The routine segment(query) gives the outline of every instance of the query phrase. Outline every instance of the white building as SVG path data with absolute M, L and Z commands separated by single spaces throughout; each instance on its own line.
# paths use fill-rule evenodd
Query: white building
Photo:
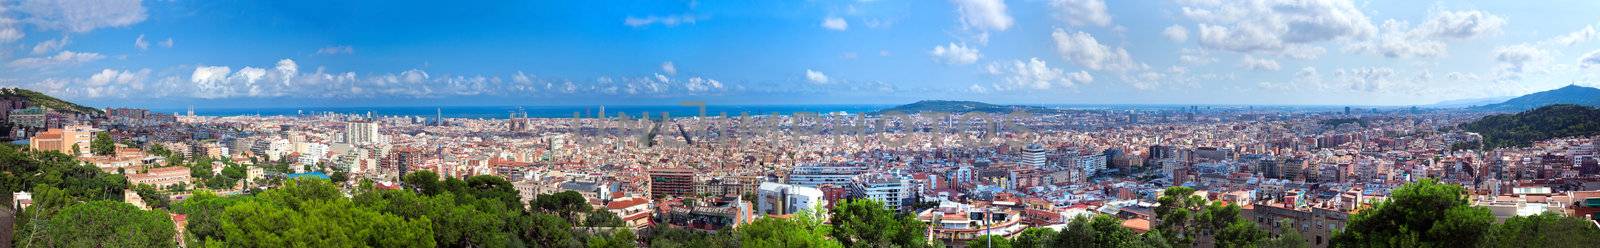
M 792 185 L 816 188 L 821 185 L 826 184 L 830 184 L 842 186 L 850 184 L 856 176 L 866 172 L 866 167 L 850 166 L 798 166 L 793 169 L 789 175 L 787 183 Z
M 300 154 L 299 161 L 301 164 L 314 165 L 321 162 L 329 152 L 330 147 L 326 144 L 316 143 L 304 142 L 296 144 L 296 152 Z
M 1047 155 L 1045 150 L 1042 145 L 1036 144 L 1028 144 L 1022 151 L 1022 155 L 1021 164 L 1029 168 L 1043 168 L 1046 164 L 1046 159 Z
M 852 185 L 852 194 L 861 198 L 883 202 L 886 208 L 898 211 L 913 196 L 910 190 L 911 183 L 907 179 L 885 176 L 878 176 L 874 177 L 865 177 Z
M 814 207 L 826 205 L 826 201 L 821 191 L 815 188 L 768 182 L 764 182 L 759 185 L 757 198 L 759 214 L 772 215 L 779 215 L 794 214 L 803 211 L 810 211 L 815 214 L 827 211 L 817 211 Z
M 345 133 L 346 143 L 357 144 L 381 143 L 383 139 L 382 135 L 379 132 L 379 125 L 380 124 L 368 121 L 352 121 L 347 123 L 347 128 Z

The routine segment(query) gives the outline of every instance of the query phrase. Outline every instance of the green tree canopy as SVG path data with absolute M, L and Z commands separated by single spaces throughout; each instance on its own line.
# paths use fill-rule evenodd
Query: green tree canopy
M 1379 203 L 1373 208 L 1351 216 L 1347 227 L 1332 239 L 1332 245 L 1339 247 L 1469 247 L 1476 245 L 1493 223 L 1493 216 L 1486 208 L 1469 206 L 1465 190 L 1458 186 L 1441 183 L 1431 178 L 1407 184 L 1395 189 L 1387 200 Z
M 925 224 L 909 215 L 898 215 L 884 207 L 883 203 L 870 200 L 851 200 L 838 203 L 833 206 L 832 213 L 830 220 L 833 226 L 831 236 L 846 247 L 887 247 L 891 246 L 910 247 L 924 247 L 929 246 L 925 233 Z

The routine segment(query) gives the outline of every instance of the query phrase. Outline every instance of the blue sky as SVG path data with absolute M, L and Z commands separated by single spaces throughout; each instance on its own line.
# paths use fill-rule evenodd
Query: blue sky
M 0 2 L 0 86 L 34 89 L 97 106 L 170 107 L 186 105 L 232 107 L 643 104 L 673 104 L 689 99 L 717 104 L 901 103 L 925 99 L 973 100 L 1006 103 L 1295 104 L 1326 105 L 1416 105 L 1456 99 L 1513 96 L 1572 84 L 1600 86 L 1600 1 L 1429 1 L 1251 0 L 1101 1 L 1097 0 L 803 1 L 226 1 L 24 0 Z

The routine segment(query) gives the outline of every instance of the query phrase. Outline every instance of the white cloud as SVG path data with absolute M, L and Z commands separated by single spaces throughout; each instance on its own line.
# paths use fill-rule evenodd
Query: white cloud
M 989 92 L 989 89 L 983 86 L 975 84 L 973 84 L 968 87 L 968 91 L 973 92 L 971 93 L 985 94 Z
M 1517 45 L 1505 46 L 1497 47 L 1493 52 L 1495 61 L 1498 62 L 1497 69 L 1498 76 L 1502 79 L 1509 79 L 1514 80 L 1519 78 L 1523 73 L 1528 72 L 1534 67 L 1533 65 L 1543 63 L 1549 59 L 1548 54 L 1541 49 L 1527 44 L 1519 44 Z
M 25 13 L 27 17 L 24 21 L 44 28 L 62 30 L 77 33 L 82 33 L 105 27 L 122 27 L 141 22 L 146 19 L 146 12 L 140 0 L 104 0 L 94 1 L 72 0 L 38 0 L 34 1 L 24 1 L 16 8 L 21 12 Z
M 1171 25 L 1163 30 L 1162 34 L 1170 41 L 1177 43 L 1182 43 L 1188 39 L 1188 30 L 1184 27 L 1180 25 Z
M 1124 48 L 1112 48 L 1099 43 L 1092 35 L 1080 31 L 1073 33 L 1068 33 L 1060 28 L 1051 33 L 1056 46 L 1056 50 L 1065 60 L 1093 70 L 1107 70 L 1124 71 L 1140 68 Z
M 70 37 L 64 36 L 58 39 L 48 40 L 37 43 L 32 49 L 32 54 L 36 55 L 40 55 L 59 50 L 63 48 L 70 43 Z
M 1600 50 L 1596 50 L 1587 53 L 1579 59 L 1579 63 L 1582 68 L 1591 68 L 1600 67 Z
M 1276 71 L 1281 68 L 1277 60 L 1258 58 L 1252 55 L 1245 55 L 1241 60 L 1240 66 L 1248 69 L 1260 71 Z
M 654 15 L 643 17 L 636 17 L 630 16 L 624 19 L 624 24 L 628 26 L 637 28 L 655 25 L 659 25 L 667 27 L 674 27 L 687 24 L 693 24 L 700 20 L 704 19 L 693 14 L 682 14 L 680 15 L 654 16 Z
M 1009 63 L 1000 64 L 992 63 L 987 66 L 986 70 L 989 74 L 1001 77 L 1004 85 L 996 85 L 997 90 L 1026 89 L 1045 90 L 1058 87 L 1063 88 L 1070 88 L 1078 84 L 1094 82 L 1093 76 L 1084 71 L 1072 73 L 1066 73 L 1062 69 L 1050 67 L 1045 61 L 1035 57 L 1027 61 L 1015 60 Z
M 1049 3 L 1056 11 L 1055 15 L 1064 20 L 1070 25 L 1074 26 L 1093 25 L 1104 27 L 1112 25 L 1112 16 L 1108 13 L 1106 4 L 1101 0 L 1053 0 Z
M 316 54 L 321 55 L 330 55 L 349 54 L 353 54 L 355 51 L 352 46 L 344 45 L 340 45 L 336 46 L 330 46 L 321 48 L 317 50 Z
M 664 61 L 660 66 L 660 70 L 665 73 L 669 75 L 673 75 L 677 74 L 678 70 L 677 69 L 672 61 Z
M 168 38 L 159 43 L 161 46 L 165 48 L 172 48 L 174 45 L 174 41 L 172 38 Z
M 836 17 L 829 17 L 825 18 L 821 24 L 821 26 L 827 29 L 839 31 L 847 30 L 849 26 L 847 21 L 845 19 Z
M 1394 83 L 1392 79 L 1395 75 L 1395 70 L 1385 67 L 1361 67 L 1363 68 L 1345 69 L 1340 69 L 1335 71 L 1333 75 L 1337 80 L 1335 81 L 1344 83 L 1344 89 L 1357 92 L 1382 93 L 1387 92 L 1395 87 Z
M 691 77 L 685 85 L 685 89 L 691 92 L 704 92 L 714 90 L 719 90 L 723 88 L 723 84 L 717 80 L 711 79 L 703 79 L 699 77 Z
M 936 46 L 930 51 L 930 55 L 937 61 L 948 64 L 962 65 L 975 63 L 982 56 L 978 49 L 961 44 L 953 43 L 943 46 Z
M 1551 41 L 1562 45 L 1570 46 L 1590 41 L 1600 37 L 1600 32 L 1597 32 L 1595 26 L 1591 25 L 1583 27 L 1585 28 L 1560 36 L 1556 37 Z
M 13 67 L 24 68 L 32 68 L 36 69 L 43 68 L 61 66 L 69 66 L 96 61 L 105 57 L 97 53 L 85 52 L 61 51 L 55 55 L 46 57 L 33 57 L 17 59 L 8 64 Z
M 1395 20 L 1387 20 L 1383 23 L 1380 34 L 1374 38 L 1347 46 L 1346 50 L 1365 52 L 1392 58 L 1424 57 L 1425 58 L 1438 57 L 1447 53 L 1447 45 L 1444 41 L 1473 39 L 1499 33 L 1505 22 L 1505 18 L 1485 12 L 1476 10 L 1455 11 L 1433 10 L 1426 21 L 1414 28 L 1410 28 L 1408 22 Z
M 1373 35 L 1376 29 L 1366 15 L 1349 0 L 1298 1 L 1292 0 L 1264 0 L 1239 2 L 1231 1 L 1183 1 L 1182 15 L 1197 22 L 1197 41 L 1204 47 L 1247 53 L 1262 52 L 1274 54 L 1292 46 L 1333 40 L 1360 39 Z
M 1205 65 L 1216 62 L 1216 59 L 1210 55 L 1210 53 L 1202 49 L 1184 48 L 1180 50 L 1179 61 L 1180 65 L 1195 66 Z
M 1424 22 L 1414 31 L 1421 35 L 1434 38 L 1461 39 L 1466 39 L 1499 33 L 1506 21 L 1503 17 L 1477 10 L 1466 10 L 1464 11 L 1433 11 L 1430 18 Z
M 960 22 L 965 28 L 983 31 L 1004 31 L 1010 28 L 1014 23 L 1014 18 L 1007 13 L 1007 5 L 1001 0 L 952 0 L 958 14 Z
M 805 77 L 809 82 L 817 84 L 826 84 L 830 82 L 830 80 L 828 76 L 821 72 L 808 69 L 805 72 Z
M 145 39 L 145 35 L 144 34 L 140 34 L 136 39 L 134 43 L 134 46 L 140 50 L 147 50 L 149 46 L 149 42 Z

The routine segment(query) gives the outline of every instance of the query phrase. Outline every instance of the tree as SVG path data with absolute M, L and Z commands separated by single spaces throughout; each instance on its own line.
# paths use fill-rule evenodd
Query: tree
M 1464 190 L 1460 186 L 1444 184 L 1432 179 L 1425 179 L 1420 181 L 1403 185 L 1392 192 L 1388 200 L 1378 203 L 1374 208 L 1352 215 L 1344 231 L 1335 235 L 1330 244 L 1336 247 L 1467 247 L 1476 246 L 1493 223 L 1493 216 L 1486 208 L 1469 206 Z
M 91 151 L 93 154 L 103 156 L 111 155 L 115 154 L 115 143 L 110 136 L 108 132 L 98 132 L 90 145 Z
M 831 236 L 846 247 L 887 247 L 893 245 L 904 247 L 925 247 L 929 245 L 925 235 L 925 224 L 910 216 L 898 216 L 893 212 L 885 208 L 881 202 L 870 200 L 851 200 L 838 203 L 833 207 L 830 221 L 833 227 Z
M 1040 248 L 1051 247 L 1049 242 L 1059 233 L 1052 229 L 1034 227 L 1025 229 L 1012 240 L 1012 246 L 1019 248 Z
M 571 232 L 570 223 L 559 217 L 551 214 L 533 213 L 529 219 L 528 229 L 522 235 L 524 239 L 533 244 L 539 244 L 549 247 L 575 247 L 582 246 Z
M 1236 219 L 1235 221 L 1215 233 L 1216 247 L 1256 247 L 1266 238 L 1267 234 L 1259 229 L 1255 223 L 1241 219 Z
M 829 237 L 830 227 L 823 224 L 808 211 L 803 211 L 790 218 L 763 218 L 737 229 L 739 243 L 743 246 L 750 247 L 819 247 L 824 248 L 843 247 L 838 241 Z
M 151 208 L 156 208 L 163 209 L 168 208 L 171 203 L 169 195 L 158 191 L 154 186 L 143 184 L 139 184 L 133 189 L 145 204 Z
M 1194 212 L 1207 204 L 1203 197 L 1194 195 L 1195 190 L 1187 187 L 1175 186 L 1164 189 L 1162 196 L 1158 198 L 1158 206 L 1154 209 L 1158 217 L 1155 229 L 1166 235 L 1165 239 L 1174 247 L 1187 247 L 1193 245 L 1197 230 L 1190 227 L 1191 223 L 1196 217 Z
M 431 171 L 415 171 L 403 176 L 401 180 L 405 187 L 423 195 L 434 195 L 440 192 L 441 188 L 439 182 L 439 178 L 437 174 Z
M 553 194 L 538 194 L 530 205 L 534 210 L 549 214 L 557 215 L 571 224 L 578 224 L 577 214 L 590 211 L 591 207 L 586 199 L 578 192 L 569 190 Z
M 17 242 L 24 247 L 172 247 L 176 245 L 172 221 L 164 211 L 143 211 L 127 203 L 105 200 L 97 200 L 73 205 L 64 209 L 41 225 L 38 231 Z
M 281 188 L 268 190 L 253 198 L 246 199 L 225 208 L 221 220 L 222 241 L 232 246 L 255 247 L 350 247 L 363 246 L 386 247 L 433 247 L 435 243 L 431 221 L 425 217 L 408 220 L 398 216 L 355 205 L 326 180 L 290 180 Z
M 588 239 L 587 247 L 592 248 L 632 248 L 637 246 L 637 238 L 631 230 L 626 228 L 620 228 L 607 235 L 597 235 Z
M 1140 243 L 1133 231 L 1121 226 L 1122 220 L 1108 215 L 1097 215 L 1093 217 L 1077 216 L 1068 223 L 1068 227 L 1058 234 L 1053 243 L 1053 247 L 1117 247 L 1125 244 Z
M 1290 248 L 1304 248 L 1309 247 L 1308 241 L 1302 236 L 1298 230 L 1294 228 L 1294 222 L 1288 218 L 1278 221 L 1279 229 L 1276 237 L 1266 239 L 1261 247 Z
M 991 235 L 982 235 L 967 244 L 968 247 L 979 248 L 1009 248 L 1013 247 L 1011 240 L 999 236 Z
M 1596 228 L 1593 222 L 1578 218 L 1564 217 L 1554 213 L 1547 213 L 1539 215 L 1511 217 L 1501 224 L 1493 227 L 1484 238 L 1482 246 L 1495 248 L 1528 247 L 1561 248 L 1592 247 L 1600 243 L 1600 228 Z

